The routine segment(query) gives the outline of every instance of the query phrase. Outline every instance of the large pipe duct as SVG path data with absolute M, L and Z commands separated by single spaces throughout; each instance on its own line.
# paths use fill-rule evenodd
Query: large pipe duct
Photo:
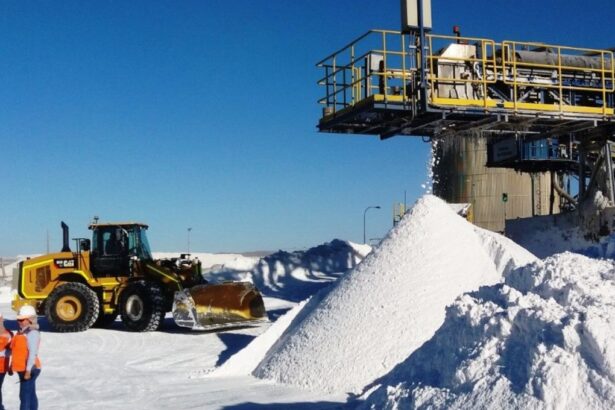
M 63 233 L 63 246 L 61 252 L 71 252 L 71 250 L 69 244 L 69 228 L 67 224 L 65 224 L 62 220 L 61 225 L 61 226 Z
M 551 181 L 553 189 L 557 192 L 560 197 L 564 198 L 576 207 L 578 206 L 578 204 L 577 200 L 573 197 L 560 186 L 558 181 L 554 172 L 551 172 Z
M 583 68 L 601 70 L 601 69 L 610 70 L 612 63 L 610 59 L 601 57 L 560 54 L 547 51 L 533 51 L 515 50 L 516 60 L 519 63 L 526 63 L 553 66 L 557 66 L 560 64 L 565 67 Z M 604 61 L 604 68 L 602 65 Z

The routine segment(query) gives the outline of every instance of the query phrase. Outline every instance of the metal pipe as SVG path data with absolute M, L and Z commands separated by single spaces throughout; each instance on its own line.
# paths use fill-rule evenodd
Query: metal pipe
M 420 105 L 422 111 L 425 112 L 427 111 L 427 92 L 426 69 L 425 39 L 424 15 L 423 4 L 423 0 L 418 0 L 418 22 L 419 26 L 420 48 L 420 54 L 421 62 L 420 73 L 421 77 L 420 88 L 420 96 L 421 100 Z
M 369 209 L 380 209 L 380 206 L 369 206 L 364 210 L 363 225 L 363 242 L 365 245 L 366 241 L 366 214 Z
M 578 204 L 576 200 L 558 184 L 557 179 L 557 178 L 553 179 L 552 178 L 553 187 L 558 194 L 562 197 L 569 201 L 571 203 L 576 207 Z
M 515 50 L 516 56 L 519 63 L 541 64 L 542 65 L 556 66 L 560 64 L 560 58 L 562 67 L 568 67 L 594 69 L 599 71 L 611 69 L 611 61 L 601 57 L 592 57 L 557 53 L 546 51 L 535 51 Z
M 583 147 L 579 147 L 579 199 L 583 198 L 585 195 L 585 188 L 586 190 L 585 181 L 585 151 L 581 148 Z M 570 151 L 572 155 L 572 150 L 570 150 Z
M 67 224 L 62 221 L 61 224 L 62 229 L 63 233 L 63 246 L 61 252 L 71 252 L 71 250 L 69 244 L 69 229 Z
M 590 193 L 593 186 L 596 182 L 598 171 L 602 165 L 602 161 L 604 160 L 604 156 L 602 152 L 601 152 L 598 158 L 594 164 L 594 168 L 593 168 L 589 183 L 588 183 L 584 193 L 584 195 L 583 199 Z M 579 202 L 583 202 L 581 198 Z

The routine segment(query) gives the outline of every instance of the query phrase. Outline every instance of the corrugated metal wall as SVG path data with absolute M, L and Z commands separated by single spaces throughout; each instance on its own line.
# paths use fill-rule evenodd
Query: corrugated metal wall
M 485 137 L 448 137 L 433 143 L 437 162 L 434 166 L 434 193 L 449 203 L 472 203 L 474 223 L 491 231 L 504 232 L 504 220 L 535 215 L 545 215 L 549 213 L 551 186 L 549 174 L 534 174 L 534 184 L 531 175 L 518 173 L 512 170 L 486 167 L 487 157 L 487 145 Z M 559 200 L 555 194 L 553 209 L 554 213 L 559 212 Z M 502 193 L 507 193 L 508 202 L 502 202 Z M 534 205 L 534 212 L 532 212 L 532 201 Z

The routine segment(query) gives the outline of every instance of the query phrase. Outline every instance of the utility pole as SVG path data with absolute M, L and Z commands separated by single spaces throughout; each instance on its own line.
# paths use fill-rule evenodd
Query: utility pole
M 192 228 L 190 227 L 188 228 L 187 229 L 187 253 L 190 253 L 190 235 Z
M 369 206 L 364 210 L 363 225 L 363 242 L 365 245 L 366 241 L 366 214 L 369 209 L 380 209 L 380 206 Z

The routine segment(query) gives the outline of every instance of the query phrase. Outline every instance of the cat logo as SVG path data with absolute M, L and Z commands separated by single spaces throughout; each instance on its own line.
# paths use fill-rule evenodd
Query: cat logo
M 74 268 L 75 266 L 75 260 L 73 259 L 55 259 L 54 262 L 57 268 L 63 269 L 66 268 Z

